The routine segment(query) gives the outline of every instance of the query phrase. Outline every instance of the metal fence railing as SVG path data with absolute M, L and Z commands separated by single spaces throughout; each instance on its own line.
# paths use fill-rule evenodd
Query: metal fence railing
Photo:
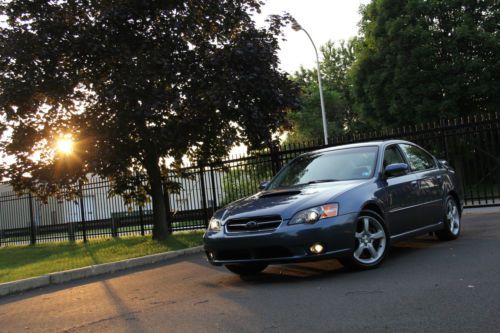
M 69 240 L 85 240 L 97 237 L 113 237 L 152 233 L 152 207 L 150 201 L 143 204 L 127 203 L 121 196 L 109 194 L 110 183 L 104 179 L 92 176 L 86 183 L 77 185 L 81 195 L 73 200 L 59 200 L 52 198 L 45 202 L 30 194 L 17 195 L 6 184 L 0 185 L 0 246 L 4 245 Z M 467 207 L 500 205 L 500 116 L 496 113 L 388 130 L 329 138 L 332 146 L 356 142 L 396 138 L 409 140 L 422 146 L 441 159 L 446 159 L 457 172 L 462 182 Z M 205 163 L 183 169 L 183 178 L 172 174 L 167 180 L 181 183 L 181 190 L 177 193 L 165 191 L 169 205 L 173 231 L 200 229 L 205 227 L 214 210 L 230 202 L 257 192 L 259 183 L 263 180 L 269 179 L 287 162 L 302 153 L 323 147 L 318 141 L 295 145 L 276 147 L 246 156 L 228 158 L 216 163 Z

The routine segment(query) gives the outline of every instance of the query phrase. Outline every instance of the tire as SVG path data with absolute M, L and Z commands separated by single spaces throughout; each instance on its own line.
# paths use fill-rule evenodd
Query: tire
M 369 210 L 365 210 L 360 213 L 356 221 L 355 244 L 353 252 L 349 255 L 338 260 L 347 268 L 357 270 L 366 270 L 378 267 L 384 259 L 388 251 L 389 245 L 389 239 L 383 218 L 375 212 Z
M 259 274 L 261 272 L 269 265 L 265 264 L 257 263 L 253 263 L 251 264 L 231 264 L 225 265 L 226 268 L 233 273 L 237 274 L 241 276 L 246 276 Z
M 461 218 L 457 202 L 453 196 L 448 195 L 445 201 L 443 217 L 444 222 L 444 226 L 442 230 L 437 231 L 435 233 L 439 240 L 446 241 L 454 240 L 458 238 L 460 234 L 461 222 Z

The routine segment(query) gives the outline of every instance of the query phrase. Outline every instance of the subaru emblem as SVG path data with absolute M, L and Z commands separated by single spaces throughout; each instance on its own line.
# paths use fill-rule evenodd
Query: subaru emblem
M 256 221 L 250 221 L 246 223 L 246 228 L 249 229 L 256 229 L 258 224 L 257 223 Z

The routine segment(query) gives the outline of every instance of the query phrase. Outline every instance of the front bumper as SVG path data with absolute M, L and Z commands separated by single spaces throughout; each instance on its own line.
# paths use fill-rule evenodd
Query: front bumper
M 258 262 L 272 264 L 311 261 L 337 257 L 344 255 L 352 251 L 354 240 L 355 224 L 357 213 L 351 213 L 321 220 L 314 224 L 307 224 L 287 225 L 288 221 L 283 221 L 275 231 L 269 232 L 247 232 L 226 234 L 225 228 L 216 233 L 204 235 L 204 246 L 209 262 L 214 265 L 251 263 Z M 325 249 L 321 254 L 314 254 L 309 251 L 309 247 L 316 243 L 321 243 Z

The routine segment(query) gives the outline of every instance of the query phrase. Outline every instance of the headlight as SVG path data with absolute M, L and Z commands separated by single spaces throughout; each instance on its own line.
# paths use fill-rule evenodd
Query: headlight
M 288 223 L 289 225 L 296 224 L 301 224 L 303 223 L 312 224 L 324 218 L 334 217 L 338 215 L 338 204 L 327 204 L 324 205 L 308 209 L 296 213 Z
M 220 220 L 216 219 L 217 218 L 212 217 L 209 222 L 207 230 L 209 232 L 217 232 L 221 230 L 221 224 Z

